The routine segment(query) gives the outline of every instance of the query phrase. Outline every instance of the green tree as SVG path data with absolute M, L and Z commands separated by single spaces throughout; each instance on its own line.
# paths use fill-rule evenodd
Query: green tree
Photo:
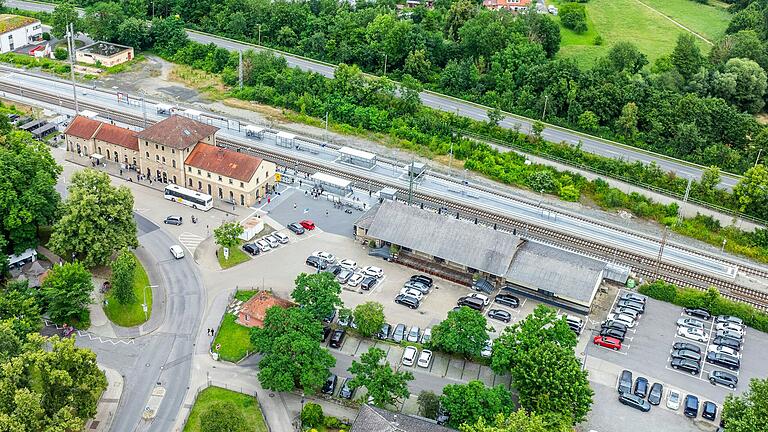
M 101 40 L 111 42 L 117 41 L 119 36 L 118 29 L 121 23 L 126 19 L 122 8 L 120 4 L 111 2 L 98 2 L 87 8 L 83 20 L 84 28 L 91 38 L 95 40 Z
M 200 414 L 200 430 L 204 432 L 244 432 L 249 429 L 245 418 L 241 411 L 235 403 L 228 400 L 215 402 L 211 405 Z
M 458 40 L 459 31 L 465 23 L 477 14 L 477 6 L 472 2 L 468 0 L 459 0 L 452 3 L 445 21 L 445 33 L 447 37 L 455 41 Z
M 622 109 L 621 116 L 616 120 L 616 125 L 618 129 L 628 141 L 633 142 L 638 131 L 637 125 L 638 123 L 638 106 L 633 102 L 628 102 Z
M 446 319 L 432 329 L 432 334 L 431 345 L 435 348 L 450 353 L 454 353 L 462 355 L 467 358 L 479 356 L 487 340 L 489 339 L 487 331 L 487 322 L 485 316 L 478 312 L 467 307 L 462 307 L 458 310 L 449 312 Z
M 61 219 L 55 224 L 48 246 L 61 256 L 68 257 L 73 256 L 82 261 L 85 266 L 90 267 L 107 264 L 114 253 L 124 248 L 134 248 L 138 246 L 136 222 L 133 218 L 133 197 L 131 191 L 126 186 L 115 187 L 111 185 L 109 175 L 92 169 L 75 172 L 71 179 L 71 183 L 68 189 L 69 195 L 63 206 Z
M 436 419 L 440 406 L 440 398 L 433 392 L 424 390 L 419 393 L 417 400 L 418 410 L 418 415 L 427 418 Z
M 736 58 L 741 58 L 750 59 L 756 62 L 765 69 L 768 69 L 768 46 L 759 36 L 754 30 L 743 30 L 735 34 L 729 35 L 720 40 L 710 52 L 710 62 L 716 65 L 724 65 L 729 59 Z
M 422 82 L 428 82 L 430 78 L 432 66 L 427 57 L 425 50 L 421 49 L 422 50 L 415 50 L 410 52 L 406 58 L 403 70 L 403 72 L 409 74 L 416 79 Z
M 452 384 L 444 387 L 443 394 L 440 399 L 441 405 L 450 415 L 449 426 L 457 428 L 463 424 L 472 424 L 477 422 L 480 418 L 493 419 L 500 413 L 505 414 L 509 413 L 514 406 L 511 395 L 503 386 L 487 387 L 479 380 L 474 380 L 464 384 Z
M 145 19 L 130 16 L 120 23 L 118 30 L 117 41 L 122 44 L 133 47 L 138 50 L 143 50 L 149 46 L 149 29 Z
M 263 328 L 254 327 L 251 331 L 251 340 L 259 353 L 263 355 L 259 363 L 258 377 L 263 387 L 275 391 L 288 391 L 298 388 L 308 392 L 314 392 L 320 389 L 329 375 L 329 369 L 335 365 L 335 358 L 325 349 L 321 347 L 322 325 L 306 308 L 293 307 L 286 309 L 276 306 L 268 309 L 265 318 Z
M 62 61 L 67 59 L 68 57 L 68 50 L 62 47 L 56 47 L 54 51 L 54 57 L 58 60 Z
M 377 302 L 370 301 L 354 307 L 354 322 L 356 323 L 358 332 L 365 337 L 370 337 L 380 331 L 385 321 L 385 318 L 382 304 Z
M 68 24 L 73 23 L 75 32 L 80 32 L 81 28 L 80 20 L 75 3 L 70 0 L 65 0 L 56 4 L 51 16 L 51 33 L 57 38 L 62 39 L 66 33 L 66 28 Z
M 174 54 L 188 43 L 188 39 L 184 28 L 184 24 L 182 20 L 175 16 L 169 16 L 165 18 L 156 18 L 152 20 L 150 27 L 150 39 L 154 44 L 153 48 L 161 54 L 170 55 Z
M 676 45 L 671 55 L 671 61 L 681 75 L 687 80 L 697 73 L 704 63 L 704 59 L 696 43 L 696 39 L 694 35 L 687 33 L 683 33 L 678 36 Z
M 558 15 L 563 26 L 577 33 L 583 33 L 587 31 L 586 9 L 582 4 L 570 2 L 572 3 L 567 3 L 561 6 Z
M 371 347 L 368 351 L 360 356 L 360 362 L 354 360 L 348 371 L 354 376 L 349 385 L 353 389 L 364 386 L 372 398 L 373 404 L 379 407 L 396 404 L 400 400 L 407 399 L 410 395 L 407 383 L 413 379 L 412 373 L 408 371 L 394 371 L 391 367 L 389 362 L 382 362 L 386 357 L 386 353 L 379 348 Z
M 722 72 L 716 71 L 713 75 L 713 89 L 716 94 L 740 109 L 754 114 L 760 111 L 765 105 L 764 98 L 768 84 L 766 73 L 761 66 L 752 60 L 737 58 L 732 58 L 726 62 Z
M 595 132 L 599 127 L 599 121 L 597 117 L 594 112 L 587 110 L 579 115 L 577 123 L 578 127 L 583 130 L 589 132 Z
M 537 192 L 553 192 L 557 190 L 558 184 L 552 172 L 548 169 L 545 169 L 537 171 L 530 174 L 526 180 L 526 182 L 531 189 Z
M 17 334 L 10 321 L 0 321 L 0 363 L 4 364 L 13 357 L 17 356 L 21 350 L 22 346 L 22 340 Z
M 112 265 L 112 269 L 111 290 L 113 290 L 115 297 L 121 305 L 130 304 L 136 301 L 135 294 L 133 290 L 133 285 L 134 275 L 137 264 L 134 255 L 127 249 L 123 249 L 118 255 Z
M 38 332 L 42 326 L 41 317 L 41 310 L 38 298 L 39 293 L 38 290 L 29 288 L 27 281 L 9 281 L 6 285 L 4 290 L 0 290 L 0 321 L 10 323 L 16 335 L 21 339 L 25 339 L 27 334 Z
M 768 379 L 753 378 L 750 382 L 748 391 L 741 395 L 728 394 L 723 405 L 722 418 L 726 425 L 728 432 L 743 432 L 762 431 L 768 423 Z
M 320 405 L 315 403 L 309 402 L 304 405 L 300 414 L 301 420 L 303 426 L 315 427 L 319 426 L 323 424 L 324 416 L 323 410 Z
M 740 181 L 733 189 L 734 196 L 737 200 L 741 211 L 749 213 L 763 219 L 768 218 L 768 171 L 763 164 L 759 164 L 754 167 L 747 170 Z
M 47 311 L 53 321 L 57 323 L 63 323 L 74 318 L 81 319 L 88 316 L 87 305 L 91 303 L 90 295 L 93 290 L 91 275 L 81 263 L 75 262 L 53 267 L 43 282 L 41 287 L 47 306 Z
M 711 199 L 714 195 L 715 191 L 721 180 L 720 168 L 716 166 L 710 166 L 702 172 L 701 178 L 696 186 L 699 196 L 706 199 Z
M 340 298 L 341 288 L 339 284 L 335 279 L 334 275 L 326 272 L 314 274 L 308 274 L 302 273 L 298 275 L 295 281 L 295 288 L 291 294 L 292 298 L 312 315 L 315 319 L 320 320 L 330 315 L 336 307 L 343 304 Z
M 491 109 L 487 111 L 488 123 L 492 126 L 497 126 L 505 117 L 503 113 L 500 108 L 496 107 Z
M 243 226 L 237 222 L 225 222 L 214 230 L 214 237 L 217 244 L 223 247 L 232 249 L 237 247 L 240 241 L 239 236 L 243 234 L 244 230 Z
M 534 121 L 531 127 L 532 136 L 535 141 L 538 142 L 542 141 L 542 134 L 545 128 L 545 126 L 543 122 L 536 120 L 538 121 Z
M 462 432 L 569 432 L 571 429 L 567 427 L 559 428 L 555 425 L 550 424 L 544 417 L 535 413 L 527 413 L 523 408 L 507 415 L 501 414 L 496 415 L 493 421 L 482 418 L 478 419 L 476 423 L 472 424 L 464 424 L 458 429 Z
M 627 72 L 633 74 L 637 73 L 648 64 L 647 56 L 638 49 L 636 45 L 630 42 L 621 41 L 613 45 L 604 60 L 610 68 L 617 72 Z

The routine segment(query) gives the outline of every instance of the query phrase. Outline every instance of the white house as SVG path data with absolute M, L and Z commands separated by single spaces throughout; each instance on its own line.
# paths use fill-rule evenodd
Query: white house
M 28 45 L 32 43 L 42 41 L 42 27 L 40 21 L 33 18 L 15 15 L 5 14 L 0 14 L 0 53 L 6 53 Z

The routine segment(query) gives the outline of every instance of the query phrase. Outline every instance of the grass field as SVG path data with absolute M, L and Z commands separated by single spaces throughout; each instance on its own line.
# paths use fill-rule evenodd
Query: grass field
M 223 247 L 219 247 L 218 252 L 218 261 L 222 269 L 227 269 L 242 263 L 249 261 L 248 255 L 241 249 L 241 245 L 239 245 L 235 248 L 231 248 L 229 251 L 229 259 L 224 259 Z
M 144 299 L 144 290 L 150 283 L 146 272 L 138 259 L 136 259 L 137 266 L 134 273 L 133 290 L 136 299 L 132 304 L 122 305 L 113 297 L 114 290 L 110 290 L 105 297 L 108 303 L 104 308 L 105 313 L 112 322 L 120 326 L 129 327 L 141 324 L 146 321 L 142 306 Z M 152 292 L 151 288 L 146 288 L 147 302 L 147 316 L 151 316 L 152 306 Z
M 200 425 L 200 416 L 206 409 L 216 402 L 227 401 L 233 402 L 238 408 L 245 418 L 250 431 L 259 432 L 267 432 L 268 430 L 256 398 L 248 395 L 232 391 L 218 387 L 209 387 L 200 392 L 196 399 L 184 428 L 184 432 L 202 432 Z
M 236 362 L 245 357 L 247 353 L 251 352 L 255 349 L 250 340 L 250 329 L 236 323 L 236 317 L 230 313 L 225 313 L 221 326 L 212 344 L 212 350 L 218 343 L 222 347 L 218 352 L 221 359 L 227 361 Z M 235 298 L 244 302 L 248 300 L 259 291 L 256 290 L 245 290 L 236 292 Z
M 714 42 L 723 35 L 731 16 L 722 7 L 705 5 L 689 0 L 591 0 L 586 5 L 588 21 L 588 31 L 580 35 L 561 27 L 562 42 L 559 57 L 573 57 L 581 67 L 585 68 L 594 64 L 595 60 L 605 55 L 613 44 L 622 41 L 632 42 L 647 55 L 651 64 L 658 58 L 672 52 L 678 35 L 687 32 L 665 17 L 670 16 L 693 31 Z M 710 46 L 706 42 L 699 40 L 699 45 L 703 53 L 708 53 Z M 598 34 L 603 38 L 603 44 L 599 46 L 594 45 L 594 39 Z M 646 6 L 659 10 L 657 12 Z

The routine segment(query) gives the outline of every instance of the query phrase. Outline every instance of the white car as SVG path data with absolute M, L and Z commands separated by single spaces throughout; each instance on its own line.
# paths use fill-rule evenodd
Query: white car
M 384 272 L 383 269 L 373 266 L 366 266 L 362 271 L 363 274 L 367 276 L 373 277 L 380 278 L 384 276 Z
M 423 344 L 424 344 L 428 343 L 431 339 L 432 328 L 431 327 L 425 329 L 422 335 L 421 342 Z
M 266 252 L 272 249 L 269 243 L 264 239 L 259 239 L 256 243 L 256 244 L 262 252 Z
M 718 345 L 713 345 L 713 344 L 708 347 L 707 351 L 710 352 L 721 353 L 729 355 L 737 358 L 741 358 L 741 354 L 737 351 L 732 348 L 726 346 Z
M 426 350 L 422 350 L 417 363 L 419 367 L 428 368 L 430 365 L 432 357 L 432 351 L 425 349 Z
M 708 337 L 702 329 L 693 328 L 687 327 L 678 327 L 677 334 L 682 337 L 686 338 L 700 342 L 707 342 Z
M 484 358 L 490 358 L 492 354 L 492 344 L 491 340 L 487 340 L 481 352 L 481 356 Z
M 489 297 L 483 294 L 477 293 L 471 293 L 465 297 L 472 298 L 476 298 L 482 301 L 485 306 L 489 306 L 490 301 Z
M 355 261 L 348 259 L 344 259 L 340 261 L 339 261 L 338 265 L 343 269 L 351 271 L 353 271 L 357 268 L 357 264 Z
M 701 321 L 696 319 L 690 318 L 681 318 L 677 320 L 677 326 L 680 327 L 685 327 L 699 329 L 704 329 L 704 323 Z
M 737 333 L 743 336 L 745 332 L 744 331 L 744 327 L 737 324 L 729 322 L 724 322 L 726 323 L 718 323 L 716 326 L 716 330 L 725 330 Z
M 364 278 L 364 276 L 358 273 L 354 273 L 348 280 L 347 283 L 350 287 L 357 287 Z
M 424 294 L 421 292 L 415 289 L 409 288 L 403 288 L 400 292 L 400 294 L 404 295 L 408 295 L 414 297 L 416 297 L 419 301 L 423 301 Z
M 316 251 L 311 254 L 324 260 L 328 265 L 333 265 L 336 261 L 336 259 L 334 255 L 327 252 L 321 251 Z
M 677 390 L 670 389 L 667 396 L 667 400 L 666 404 L 667 408 L 675 411 L 679 408 L 680 404 L 680 394 Z
M 268 235 L 263 238 L 263 239 L 268 242 L 271 248 L 277 248 L 280 244 L 279 240 L 274 236 L 272 235 Z
M 418 352 L 416 348 L 412 346 L 407 346 L 404 351 L 402 358 L 402 364 L 406 366 L 413 366 L 416 360 L 417 352 Z
M 184 252 L 180 245 L 173 245 L 170 247 L 170 251 L 172 255 L 175 259 L 180 259 L 184 258 Z
M 630 328 L 635 327 L 636 321 L 631 317 L 627 315 L 623 314 L 613 313 L 609 313 L 606 320 L 612 320 L 619 323 L 623 324 Z
M 289 238 L 286 234 L 279 232 L 277 232 L 272 234 L 281 244 L 286 244 L 289 242 Z

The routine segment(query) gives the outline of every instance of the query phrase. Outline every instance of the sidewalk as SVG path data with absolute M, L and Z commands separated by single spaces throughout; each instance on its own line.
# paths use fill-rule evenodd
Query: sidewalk
M 106 375 L 108 384 L 106 389 L 97 403 L 97 412 L 95 416 L 87 422 L 84 429 L 90 431 L 101 432 L 105 432 L 109 431 L 121 398 L 124 384 L 123 378 L 116 370 L 99 365 Z

